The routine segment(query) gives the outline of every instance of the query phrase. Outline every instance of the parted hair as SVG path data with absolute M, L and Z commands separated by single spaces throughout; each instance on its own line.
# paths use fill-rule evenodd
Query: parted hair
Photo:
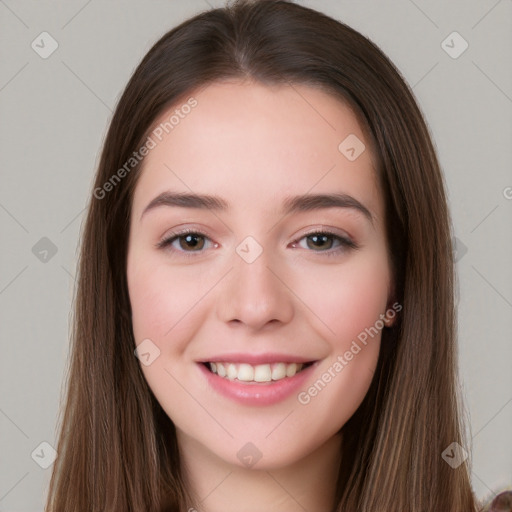
M 152 125 L 160 115 L 199 88 L 224 79 L 252 80 L 269 86 L 302 84 L 323 89 L 351 107 L 368 137 L 385 206 L 385 229 L 390 248 L 395 300 L 404 307 L 391 328 L 383 330 L 378 365 L 366 397 L 343 429 L 342 451 L 333 512 L 476 512 L 478 505 L 470 485 L 470 458 L 454 469 L 442 459 L 442 452 L 454 441 L 466 447 L 464 409 L 458 388 L 455 297 L 456 280 L 446 186 L 427 125 L 409 86 L 391 61 L 372 41 L 344 23 L 315 10 L 284 0 L 242 0 L 200 13 L 167 32 L 152 47 L 135 70 L 119 100 L 105 138 L 93 185 L 98 190 L 143 144 Z M 139 163 L 103 197 L 91 193 L 80 237 L 80 250 L 74 299 L 69 362 L 63 388 L 66 392 L 59 415 L 58 454 L 52 472 L 45 512 L 185 512 L 189 507 L 173 423 L 153 396 L 134 354 L 135 345 L 127 285 L 126 262 L 132 199 L 140 169 Z

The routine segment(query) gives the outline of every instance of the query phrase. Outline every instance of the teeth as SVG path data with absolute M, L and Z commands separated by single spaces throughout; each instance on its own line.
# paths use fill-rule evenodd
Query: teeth
M 247 381 L 252 381 L 254 377 L 254 367 L 248 364 L 240 364 L 239 367 L 236 377 L 239 380 L 249 382 Z M 233 367 L 236 365 L 232 365 Z
M 272 368 L 272 372 L 271 376 L 272 380 L 278 380 L 283 378 L 286 377 L 286 364 L 284 363 L 278 363 Z
M 217 374 L 221 377 L 231 380 L 236 379 L 245 382 L 267 382 L 280 380 L 288 377 L 292 377 L 303 369 L 304 364 L 300 363 L 286 363 L 282 362 L 269 364 L 253 365 L 242 363 L 229 363 L 213 362 L 208 364 L 212 372 Z
M 237 372 L 236 368 L 234 364 L 229 364 L 227 368 L 227 375 L 228 379 L 232 380 L 236 378 L 237 376 Z
M 263 365 L 259 365 L 255 367 L 254 374 L 254 381 L 259 382 L 268 382 L 272 380 L 272 376 L 271 371 L 270 364 L 265 364 Z
M 286 366 L 286 375 L 287 377 L 291 377 L 295 375 L 297 371 L 297 367 L 296 363 L 292 363 Z
M 225 365 L 218 363 L 216 365 L 217 374 L 221 377 L 225 377 L 227 373 L 225 367 Z

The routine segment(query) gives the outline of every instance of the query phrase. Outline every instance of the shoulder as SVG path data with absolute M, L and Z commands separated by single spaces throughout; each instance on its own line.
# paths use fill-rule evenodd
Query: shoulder
M 496 495 L 482 501 L 481 506 L 480 512 L 512 512 L 512 490 L 505 490 Z

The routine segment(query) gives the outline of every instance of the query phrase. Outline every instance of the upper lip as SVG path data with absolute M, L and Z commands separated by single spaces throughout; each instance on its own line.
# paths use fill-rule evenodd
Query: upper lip
M 294 355 L 279 353 L 263 353 L 259 354 L 243 353 L 231 353 L 225 354 L 217 355 L 197 361 L 201 363 L 214 362 L 246 363 L 252 365 L 278 363 L 280 362 L 289 363 L 305 363 L 314 362 L 315 359 Z

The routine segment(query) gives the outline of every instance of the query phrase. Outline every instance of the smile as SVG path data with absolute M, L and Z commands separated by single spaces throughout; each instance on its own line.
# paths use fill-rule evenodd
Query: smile
M 259 383 L 277 381 L 292 377 L 313 363 L 287 363 L 281 362 L 266 364 L 253 365 L 245 363 L 217 362 L 208 362 L 207 365 L 211 372 L 216 374 L 220 377 L 230 380 L 236 380 L 242 382 L 254 382 Z
M 269 406 L 283 401 L 293 396 L 308 383 L 320 361 L 300 362 L 266 362 L 256 361 L 260 364 L 238 363 L 233 357 L 233 362 L 226 362 L 221 359 L 214 362 L 208 361 L 198 362 L 197 366 L 207 385 L 214 393 L 247 406 Z

